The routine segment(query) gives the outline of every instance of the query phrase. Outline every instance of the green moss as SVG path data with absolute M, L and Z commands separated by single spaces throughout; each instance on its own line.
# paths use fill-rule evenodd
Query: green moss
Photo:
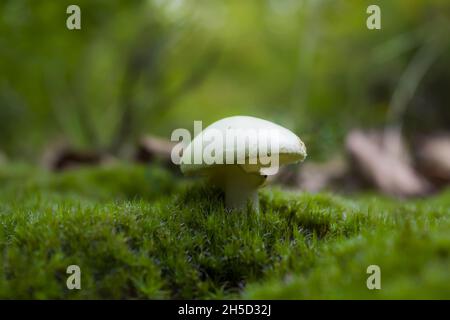
M 261 192 L 261 213 L 224 211 L 221 193 L 191 182 L 179 181 L 171 174 L 161 169 L 119 165 L 102 169 L 81 169 L 59 174 L 48 174 L 26 169 L 0 172 L 0 298 L 7 298 L 252 298 L 450 298 L 450 192 L 430 199 L 402 203 L 374 196 L 347 199 L 329 194 L 292 193 L 276 189 L 266 189 Z M 82 289 L 70 291 L 66 287 L 66 267 L 72 264 L 80 265 L 82 272 Z M 372 264 L 380 265 L 382 274 L 382 289 L 371 291 L 366 288 L 366 267 Z

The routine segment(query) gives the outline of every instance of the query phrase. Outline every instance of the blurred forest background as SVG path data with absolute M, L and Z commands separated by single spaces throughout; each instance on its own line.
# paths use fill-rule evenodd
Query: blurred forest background
M 168 138 L 175 128 L 192 128 L 193 120 L 203 120 L 205 125 L 224 117 L 239 114 L 261 117 L 281 124 L 297 133 L 306 143 L 310 162 L 325 162 L 344 152 L 348 135 L 353 129 L 380 130 L 395 128 L 415 150 L 417 137 L 440 134 L 445 136 L 450 126 L 450 2 L 446 0 L 388 0 L 382 1 L 312 0 L 194 1 L 178 0 L 78 1 L 30 0 L 1 0 L 0 5 L 0 155 L 0 163 L 20 161 L 38 164 L 49 147 L 62 141 L 78 152 L 95 152 L 129 160 L 140 138 L 147 135 Z M 382 30 L 367 30 L 367 8 L 372 3 L 381 7 Z M 66 9 L 72 3 L 81 7 L 81 30 L 68 30 Z

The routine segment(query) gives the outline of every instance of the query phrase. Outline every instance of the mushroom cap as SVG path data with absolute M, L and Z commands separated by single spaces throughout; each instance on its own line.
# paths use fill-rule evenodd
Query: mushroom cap
M 263 129 L 267 132 L 276 132 L 278 136 L 278 166 L 303 161 L 307 155 L 305 145 L 297 135 L 285 128 L 269 121 L 254 117 L 248 116 L 232 116 L 214 122 L 197 135 L 184 150 L 181 159 L 181 171 L 186 175 L 202 175 L 207 174 L 218 169 L 218 167 L 228 166 L 225 161 L 225 155 L 229 152 L 234 153 L 234 162 L 236 165 L 236 155 L 241 154 L 245 155 L 245 164 L 238 165 L 246 172 L 253 173 L 266 174 L 265 170 L 268 166 L 263 164 L 258 159 L 256 164 L 250 164 L 251 151 L 259 158 L 259 146 L 262 142 L 267 144 L 271 139 L 270 135 L 263 137 L 266 141 L 259 142 L 260 137 L 258 134 L 256 140 L 251 138 L 248 129 L 254 130 L 258 132 Z M 223 158 L 223 164 L 206 164 L 202 156 L 202 152 L 207 146 L 216 150 L 222 154 L 218 156 Z M 229 147 L 225 141 L 228 130 L 238 130 L 244 136 L 238 136 L 245 139 L 245 144 L 233 143 L 232 149 L 228 150 Z M 218 141 L 214 139 L 208 140 L 203 138 L 214 130 L 220 133 L 224 140 Z M 195 156 L 202 158 L 201 163 L 194 164 Z M 277 155 L 269 153 L 268 157 Z

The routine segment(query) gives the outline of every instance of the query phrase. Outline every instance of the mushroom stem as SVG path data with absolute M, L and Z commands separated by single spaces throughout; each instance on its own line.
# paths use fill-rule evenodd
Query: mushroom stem
M 264 183 L 265 177 L 255 173 L 246 173 L 243 169 L 238 166 L 230 166 L 227 170 L 223 187 L 225 194 L 225 204 L 228 209 L 236 209 L 241 210 L 247 208 L 247 204 L 250 203 L 250 207 L 257 212 L 259 212 L 259 206 L 258 187 Z
M 247 203 L 250 202 L 251 208 L 258 212 L 259 210 L 259 200 L 258 193 L 257 189 L 249 187 L 245 188 L 241 185 L 237 185 L 233 183 L 229 183 L 226 187 L 225 192 L 225 204 L 228 209 L 244 209 L 247 207 Z

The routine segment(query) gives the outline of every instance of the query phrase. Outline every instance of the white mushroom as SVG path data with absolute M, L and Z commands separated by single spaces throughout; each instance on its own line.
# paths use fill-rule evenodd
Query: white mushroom
M 217 121 L 206 128 L 192 140 L 190 144 L 185 148 L 181 160 L 181 171 L 186 175 L 201 175 L 209 177 L 211 182 L 224 190 L 226 207 L 232 209 L 244 209 L 249 202 L 254 211 L 259 209 L 258 188 L 264 184 L 268 175 L 275 174 L 281 165 L 302 161 L 306 156 L 306 148 L 301 139 L 289 130 L 269 121 L 249 116 L 234 116 Z M 210 155 L 209 159 L 204 155 Z

